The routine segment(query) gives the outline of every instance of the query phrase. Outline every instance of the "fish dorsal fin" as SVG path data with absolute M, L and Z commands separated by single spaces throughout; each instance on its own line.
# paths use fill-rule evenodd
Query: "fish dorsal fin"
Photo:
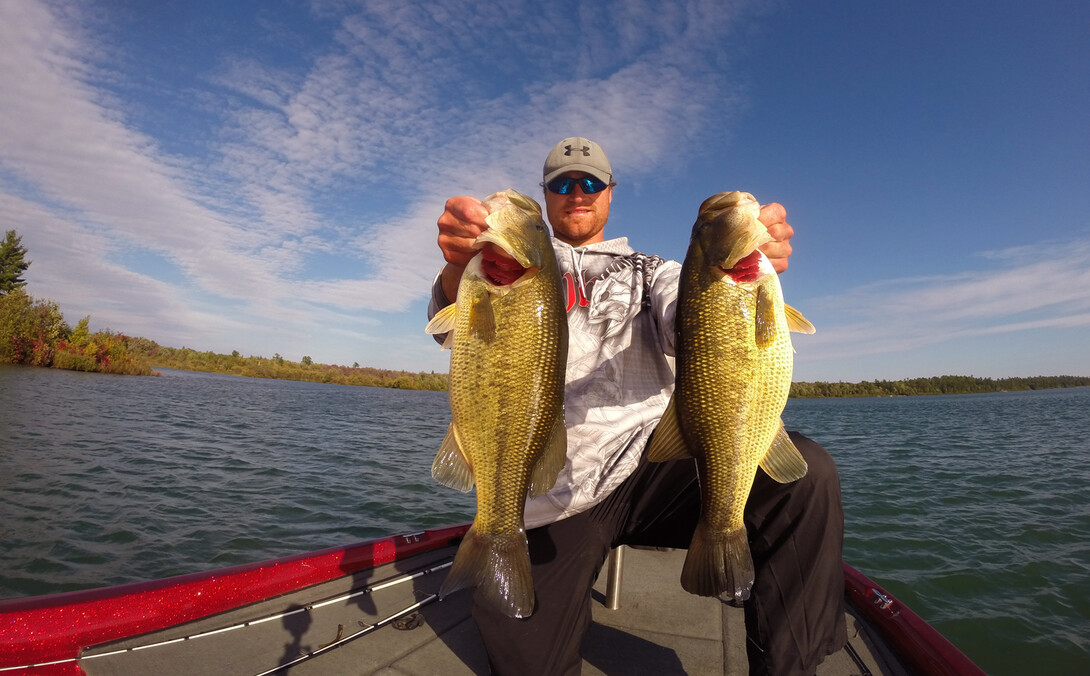
M 449 349 L 453 341 L 453 331 L 455 327 L 457 314 L 457 305 L 453 302 L 436 313 L 426 326 L 425 332 L 431 335 L 443 334 L 447 334 L 447 337 L 441 349 Z
M 775 300 L 773 295 L 766 285 L 762 284 L 758 287 L 757 292 L 754 328 L 755 326 L 755 342 L 758 348 L 763 348 L 772 344 L 777 334 L 777 321 Z
M 676 398 L 672 397 L 652 436 L 646 452 L 646 457 L 653 462 L 663 462 L 676 459 L 692 458 L 692 454 L 681 432 L 675 405 Z
M 490 294 L 482 294 L 471 306 L 469 310 L 468 329 L 470 335 L 486 343 L 492 342 L 496 334 L 496 323 Z
M 474 486 L 474 478 L 472 469 L 460 446 L 456 428 L 452 421 L 443 440 L 439 451 L 432 465 L 432 475 L 438 483 L 463 492 L 469 492 Z
M 785 313 L 789 330 L 792 331 L 807 334 L 814 334 L 816 330 L 812 323 L 807 320 L 798 310 L 785 303 L 784 308 Z
M 805 476 L 808 468 L 805 460 L 792 442 L 781 421 L 778 431 L 768 451 L 758 465 L 772 478 L 779 483 L 790 483 Z
M 559 416 L 553 426 L 545 446 L 532 471 L 528 493 L 529 497 L 536 497 L 549 491 L 556 482 L 559 474 L 566 462 L 567 434 L 563 416 Z

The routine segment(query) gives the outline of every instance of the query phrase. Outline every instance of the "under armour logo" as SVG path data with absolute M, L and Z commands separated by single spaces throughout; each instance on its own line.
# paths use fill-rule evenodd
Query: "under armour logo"
M 574 152 L 582 152 L 584 156 L 590 156 L 590 147 L 584 146 L 574 149 L 570 144 L 564 147 L 566 150 L 564 154 L 569 157 Z

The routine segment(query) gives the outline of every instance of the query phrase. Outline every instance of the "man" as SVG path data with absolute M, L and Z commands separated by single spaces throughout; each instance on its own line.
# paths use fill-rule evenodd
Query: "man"
M 530 618 L 516 620 L 475 602 L 473 612 L 495 674 L 579 674 L 581 667 L 580 645 L 591 620 L 591 588 L 610 548 L 623 544 L 687 548 L 699 515 L 699 492 L 694 462 L 649 463 L 641 456 L 673 392 L 674 313 L 680 264 L 632 251 L 625 238 L 606 240 L 605 231 L 615 184 L 608 160 L 599 145 L 583 137 L 563 139 L 548 153 L 543 172 L 545 210 L 553 230 L 553 247 L 568 290 L 569 341 L 565 393 L 565 418 L 568 430 L 568 461 L 551 491 L 527 502 L 525 515 L 537 604 Z M 844 646 L 845 636 L 841 558 L 843 519 L 836 467 L 826 451 L 809 439 L 792 432 L 792 439 L 809 464 L 807 476 L 791 484 L 778 484 L 759 470 L 745 511 L 756 575 L 752 595 L 745 607 L 751 673 L 812 674 L 822 658 Z M 486 209 L 473 197 L 450 198 L 438 222 L 438 242 L 447 263 L 434 282 L 429 317 L 454 299 L 463 269 L 476 252 L 471 244 L 485 226 Z M 762 248 L 779 273 L 787 268 L 793 231 L 780 204 L 762 206 L 760 217 L 775 240 Z

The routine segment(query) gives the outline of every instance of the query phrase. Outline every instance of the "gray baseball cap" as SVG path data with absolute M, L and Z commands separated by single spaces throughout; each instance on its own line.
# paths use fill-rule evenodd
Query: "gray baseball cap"
M 546 159 L 543 170 L 544 183 L 547 183 L 563 173 L 571 171 L 581 171 L 591 175 L 607 184 L 612 183 L 612 172 L 610 164 L 603 150 L 597 143 L 582 137 L 570 137 L 561 141 L 553 147 Z

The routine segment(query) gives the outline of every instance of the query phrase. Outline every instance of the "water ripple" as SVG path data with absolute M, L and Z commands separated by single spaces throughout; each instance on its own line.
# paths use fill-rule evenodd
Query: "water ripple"
M 0 366 L 0 597 L 43 594 L 182 574 L 319 549 L 394 533 L 463 522 L 473 517 L 474 497 L 434 484 L 429 466 L 446 430 L 449 414 L 446 394 L 321 385 L 169 371 L 161 378 L 120 377 Z M 1090 674 L 1090 516 L 1085 509 L 1090 473 L 1082 448 L 1090 433 L 1090 389 L 985 395 L 838 400 L 790 400 L 785 416 L 788 428 L 799 430 L 828 447 L 840 469 L 846 516 L 845 559 L 882 584 L 949 637 L 988 673 Z
M 787 424 L 822 442 L 834 456 L 840 469 L 846 516 L 845 558 L 870 575 L 943 632 L 990 674 L 1057 674 L 1090 673 L 1090 614 L 1086 591 L 1090 586 L 1090 518 L 1085 509 L 1090 473 L 1081 450 L 1089 432 L 1090 390 L 1084 389 L 955 396 L 843 400 L 790 400 L 785 417 Z

